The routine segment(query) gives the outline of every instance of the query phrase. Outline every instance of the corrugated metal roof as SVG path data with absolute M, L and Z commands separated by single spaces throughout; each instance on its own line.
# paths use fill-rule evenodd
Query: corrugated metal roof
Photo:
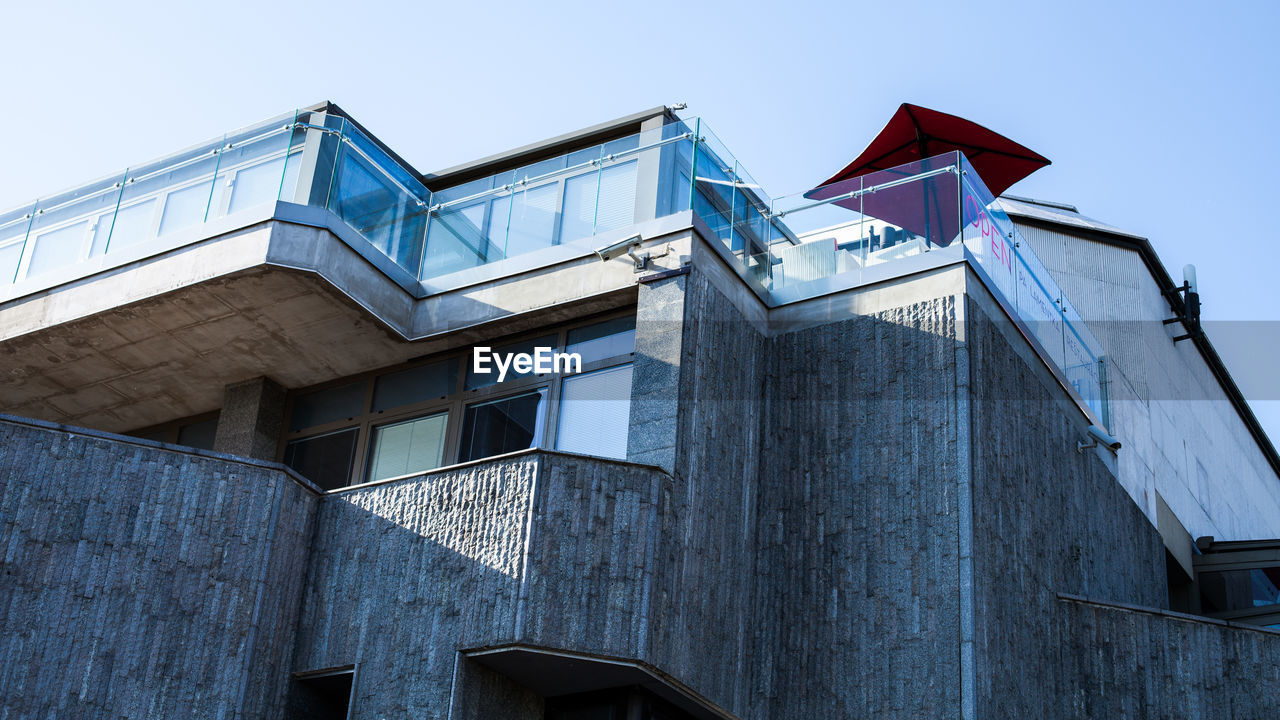
M 1018 216 L 1068 225 L 1090 230 L 1140 239 L 1140 236 L 1083 215 L 1073 206 L 1011 195 L 1001 195 L 998 200 L 1007 213 L 1012 216 Z

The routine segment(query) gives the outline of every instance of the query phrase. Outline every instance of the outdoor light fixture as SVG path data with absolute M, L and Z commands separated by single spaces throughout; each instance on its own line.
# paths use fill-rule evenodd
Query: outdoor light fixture
M 1078 452 L 1097 447 L 1100 443 L 1105 447 L 1113 452 L 1118 451 L 1121 447 L 1121 442 L 1109 434 L 1102 428 L 1096 425 L 1090 425 L 1087 430 L 1089 438 L 1089 442 L 1078 441 L 1077 446 Z
M 1196 280 L 1196 269 L 1194 265 L 1189 264 L 1184 266 L 1183 273 L 1184 281 L 1182 285 L 1163 292 L 1175 313 L 1175 317 L 1163 320 L 1163 324 L 1181 323 L 1188 332 L 1173 338 L 1175 344 L 1182 340 L 1195 338 L 1200 335 L 1200 297 Z M 1182 305 L 1180 309 L 1172 303 L 1172 297 L 1182 295 Z
M 636 250 L 641 247 L 643 240 L 642 235 L 638 233 L 597 249 L 596 254 L 603 261 L 608 261 L 619 257 L 625 254 L 633 260 L 637 271 L 645 269 L 651 259 L 667 256 L 669 249 L 658 255 L 654 255 L 649 252 L 637 254 Z

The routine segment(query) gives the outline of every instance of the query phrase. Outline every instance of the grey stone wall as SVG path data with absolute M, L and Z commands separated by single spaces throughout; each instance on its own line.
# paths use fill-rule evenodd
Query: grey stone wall
M 665 397 L 678 399 L 672 510 L 657 558 L 663 573 L 654 646 L 647 660 L 742 717 L 942 716 L 958 712 L 958 644 L 955 380 L 955 310 L 951 298 L 768 337 L 764 337 L 697 266 L 684 281 L 683 313 L 662 332 L 637 333 L 637 357 L 646 353 L 646 338 L 681 333 L 678 368 L 664 362 L 662 371 L 680 379 L 674 393 L 669 378 Z
M 293 667 L 296 672 L 358 663 L 352 718 L 408 717 L 445 719 L 452 702 L 455 718 L 484 717 L 484 702 L 465 693 L 492 685 L 482 668 L 471 668 L 460 688 L 454 688 L 458 651 L 517 642 L 630 657 L 639 656 L 646 642 L 656 517 L 670 487 L 665 474 L 655 469 L 589 458 L 533 452 L 325 496 L 322 500 Z M 529 700 L 512 691 L 518 705 Z
M 1163 545 L 1155 529 L 1093 451 L 1077 452 L 1076 442 L 1084 438 L 1084 420 L 1064 413 L 1045 372 L 1016 354 L 1008 337 L 971 297 L 966 303 L 965 334 L 970 370 L 970 385 L 977 708 L 979 717 L 1065 717 L 1054 689 L 1064 673 L 1055 648 L 1061 610 L 1055 598 L 1059 591 L 1160 608 L 1167 606 Z
M 959 616 L 957 593 L 957 430 L 955 422 L 955 300 L 948 297 L 773 337 L 762 455 L 756 599 L 761 664 L 750 717 L 956 717 L 959 705 Z
M 279 716 L 317 496 L 283 471 L 268 466 L 42 424 L 0 418 L 0 546 L 3 550 L 0 596 L 0 717 L 150 718 L 251 718 Z
M 764 338 L 710 282 L 696 266 L 686 282 L 679 354 L 679 384 L 668 385 L 666 395 L 678 399 L 677 438 L 671 509 L 659 548 L 660 579 L 656 601 L 661 614 L 655 620 L 655 641 L 649 660 L 721 706 L 735 710 L 744 706 L 758 649 L 754 639 L 762 620 L 753 613 L 753 589 L 758 581 L 755 565 L 756 524 L 762 413 L 767 362 Z
M 1248 629 L 1216 621 L 1173 614 L 1165 614 L 1063 598 L 1056 603 L 1058 645 L 1049 651 L 1058 657 L 1059 710 L 1048 717 L 1133 718 L 1185 718 L 1235 720 L 1260 720 L 1280 716 L 1280 632 L 1262 629 Z
M 681 354 L 685 346 L 684 331 L 688 275 L 681 275 L 639 285 L 636 318 L 636 333 L 627 457 L 630 461 L 656 465 L 670 471 L 674 470 L 681 397 L 672 391 L 679 387 L 681 372 Z

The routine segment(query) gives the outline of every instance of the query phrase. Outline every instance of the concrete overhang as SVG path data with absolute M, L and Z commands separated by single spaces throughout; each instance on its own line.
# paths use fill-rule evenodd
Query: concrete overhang
M 219 409 L 225 385 L 266 374 L 289 388 L 303 387 L 463 346 L 634 303 L 638 275 L 627 259 L 602 264 L 589 244 L 555 247 L 421 284 L 366 243 L 328 211 L 281 203 L 238 218 L 239 226 L 210 226 L 215 235 L 167 240 L 167 248 L 140 248 L 80 277 L 43 279 L 43 288 L 15 287 L 16 297 L 0 303 L 0 410 L 19 415 L 119 432 Z M 655 243 L 671 243 L 674 251 L 657 262 L 656 271 L 688 252 L 691 212 L 635 226 Z
M 726 720 L 737 717 L 671 677 L 642 661 L 609 657 L 522 645 L 510 645 L 466 652 L 465 656 L 544 697 L 553 697 L 620 687 L 639 686 L 676 705 L 700 720 Z

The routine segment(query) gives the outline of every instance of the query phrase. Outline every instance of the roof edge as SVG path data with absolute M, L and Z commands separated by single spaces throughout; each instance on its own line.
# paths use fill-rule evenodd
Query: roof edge
M 567 146 L 577 145 L 584 146 L 593 145 L 631 133 L 626 131 L 639 132 L 642 121 L 662 116 L 675 120 L 674 114 L 665 106 L 657 106 L 570 132 L 484 157 L 420 176 L 423 183 L 433 190 L 450 185 L 459 184 L 488 175 L 505 167 L 526 164 L 562 154 Z
M 1173 307 L 1171 312 L 1181 312 L 1183 303 L 1181 295 L 1174 292 L 1179 286 L 1173 279 L 1156 253 L 1149 239 L 1141 236 L 1108 232 L 1063 222 L 1058 222 L 1018 214 L 1018 222 L 1042 229 L 1060 231 L 1064 229 L 1068 232 L 1086 239 L 1104 243 L 1138 252 L 1151 275 L 1167 300 Z M 1191 339 L 1253 437 L 1276 475 L 1280 478 L 1280 455 L 1270 437 L 1260 423 L 1211 342 L 1203 331 L 1194 335 Z

